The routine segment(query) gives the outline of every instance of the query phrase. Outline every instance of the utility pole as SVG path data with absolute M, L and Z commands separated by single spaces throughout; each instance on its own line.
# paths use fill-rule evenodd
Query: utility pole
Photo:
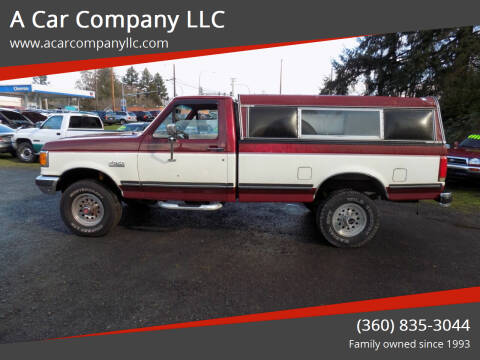
M 176 81 L 175 68 L 175 64 L 173 64 L 173 94 L 175 98 L 177 96 L 176 89 Z
M 235 83 L 236 79 L 232 77 L 231 80 L 231 96 L 234 97 L 235 95 Z
M 112 110 L 115 111 L 115 100 L 114 83 L 114 77 L 113 66 L 111 69 L 111 82 L 112 100 Z
M 98 110 L 98 96 L 97 79 L 97 71 L 95 68 L 94 72 L 95 88 L 95 110 Z
M 280 68 L 280 75 L 279 90 L 279 94 L 282 94 L 282 80 L 283 64 L 283 59 L 281 59 Z

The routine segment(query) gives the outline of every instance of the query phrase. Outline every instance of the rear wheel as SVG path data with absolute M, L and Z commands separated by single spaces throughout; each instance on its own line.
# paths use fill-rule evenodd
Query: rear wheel
M 319 204 L 316 214 L 316 220 L 317 226 L 326 240 L 336 247 L 360 247 L 372 239 L 377 233 L 379 226 L 379 220 L 377 208 L 372 200 L 367 196 L 362 193 L 351 190 L 342 190 L 331 194 L 326 200 Z
M 122 206 L 117 196 L 108 188 L 101 183 L 95 180 L 81 180 L 69 186 L 63 193 L 60 205 L 60 209 L 62 218 L 67 227 L 74 233 L 81 236 L 97 237 L 105 235 L 114 227 L 118 224 L 122 215 Z
M 31 163 L 35 162 L 36 158 L 35 152 L 34 152 L 32 144 L 29 142 L 21 142 L 18 146 L 17 152 L 17 156 L 20 161 L 27 163 Z

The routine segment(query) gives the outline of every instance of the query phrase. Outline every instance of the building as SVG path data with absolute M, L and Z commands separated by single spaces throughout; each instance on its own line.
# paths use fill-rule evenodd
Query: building
M 62 88 L 50 85 L 44 85 L 25 82 L 26 83 L 0 84 L 0 107 L 27 108 L 41 109 L 75 107 L 79 108 L 80 98 L 95 99 L 95 91 Z

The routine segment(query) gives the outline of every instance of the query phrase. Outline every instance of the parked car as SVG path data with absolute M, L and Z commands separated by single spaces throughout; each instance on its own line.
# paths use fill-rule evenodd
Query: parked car
M 141 132 L 147 128 L 150 124 L 149 122 L 134 122 L 136 123 L 132 123 L 121 125 L 118 129 L 117 127 L 116 131 L 126 131 L 137 132 Z
M 84 236 L 104 236 L 120 221 L 123 209 L 121 202 L 153 201 L 165 209 L 208 211 L 220 209 L 225 202 L 303 202 L 313 211 L 319 235 L 337 247 L 358 247 L 372 240 L 380 226 L 380 217 L 375 200 L 401 201 L 436 200 L 445 207 L 451 203 L 452 195 L 444 191 L 447 168 L 446 147 L 438 102 L 433 98 L 341 96 L 241 95 L 237 103 L 230 97 L 176 97 L 143 133 L 63 139 L 46 144 L 40 156 L 41 175 L 36 178 L 36 184 L 45 194 L 61 191 L 60 212 L 65 224 L 73 233 Z M 211 114 L 209 121 L 200 119 L 205 112 Z
M 136 116 L 138 122 L 147 121 L 151 121 L 155 118 L 154 117 L 149 111 L 133 111 L 133 112 Z
M 448 167 L 448 178 L 459 178 L 480 179 L 480 134 L 471 134 L 459 144 L 449 149 L 447 153 Z
M 9 153 L 13 156 L 15 157 L 16 153 L 12 145 L 12 138 L 15 132 L 14 130 L 9 127 L 5 125 L 0 125 L 0 153 Z
M 19 112 L 26 117 L 34 123 L 42 122 L 49 116 L 44 114 L 41 111 L 37 110 L 24 110 Z
M 156 118 L 161 111 L 159 110 L 151 110 L 149 111 L 153 118 Z
M 105 111 L 92 111 L 98 116 L 99 116 L 103 123 L 104 122 L 106 121 L 106 116 L 107 112 Z
M 110 112 L 106 114 L 106 118 L 105 123 L 110 124 L 124 124 L 138 121 L 134 113 L 120 111 L 116 111 L 114 112 Z
M 19 112 L 15 110 L 9 109 L 0 108 L 0 124 L 4 124 L 13 129 L 34 127 L 34 123 Z
M 16 131 L 12 139 L 13 147 L 16 149 L 18 158 L 23 162 L 34 162 L 42 147 L 48 142 L 68 137 L 93 134 L 99 132 L 104 132 L 103 124 L 98 116 L 90 115 L 79 113 L 60 113 L 49 116 L 45 121 L 40 128 L 22 129 Z

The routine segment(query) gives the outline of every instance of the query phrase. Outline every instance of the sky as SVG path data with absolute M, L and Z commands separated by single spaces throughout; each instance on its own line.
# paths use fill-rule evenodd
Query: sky
M 356 46 L 357 40 L 353 38 L 305 44 L 208 56 L 132 65 L 140 73 L 146 66 L 152 74 L 157 72 L 164 78 L 170 96 L 173 96 L 173 64 L 175 64 L 177 83 L 177 95 L 198 95 L 199 83 L 205 92 L 213 92 L 230 93 L 232 80 L 234 77 L 234 95 L 241 94 L 257 93 L 278 94 L 280 89 L 280 64 L 283 63 L 282 80 L 282 94 L 318 94 L 325 77 L 330 77 L 332 68 L 331 61 L 339 56 L 344 49 Z M 74 88 L 76 80 L 80 77 L 78 72 L 51 75 L 47 76 L 51 86 L 69 89 Z M 115 67 L 115 72 L 119 77 L 123 76 L 129 66 Z M 27 78 L 0 82 L 4 84 L 10 83 L 29 82 L 32 78 Z

